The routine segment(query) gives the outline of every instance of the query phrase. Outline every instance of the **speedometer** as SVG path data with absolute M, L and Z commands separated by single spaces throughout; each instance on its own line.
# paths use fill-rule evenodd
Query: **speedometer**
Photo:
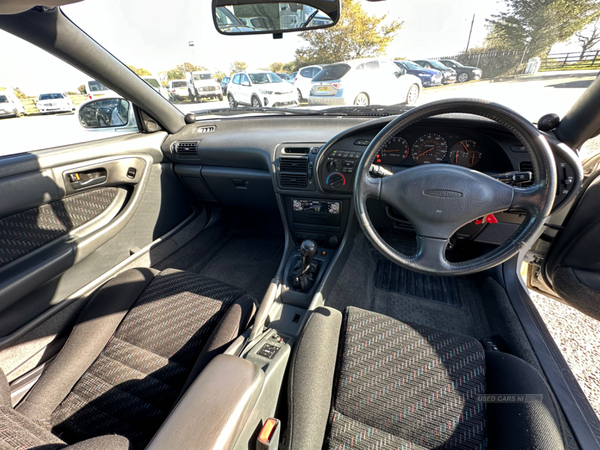
M 417 164 L 425 164 L 441 162 L 446 156 L 448 150 L 448 146 L 446 140 L 441 135 L 433 133 L 429 133 L 422 136 L 415 141 L 412 157 Z
M 404 138 L 397 136 L 390 138 L 383 148 L 376 157 L 376 163 L 381 164 L 394 165 L 400 163 L 406 159 L 410 151 L 409 144 Z

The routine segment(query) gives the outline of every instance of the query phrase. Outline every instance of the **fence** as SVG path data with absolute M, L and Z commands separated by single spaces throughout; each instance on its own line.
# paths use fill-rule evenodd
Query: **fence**
M 569 70 L 573 70 L 600 69 L 600 50 L 591 50 L 593 51 L 581 52 L 574 52 L 550 54 L 541 60 L 540 71 Z
M 524 51 L 491 51 L 482 53 L 463 53 L 456 55 L 433 58 L 431 59 L 451 59 L 459 62 L 464 65 L 477 67 L 481 69 L 483 74 L 483 78 L 493 78 L 506 75 L 513 75 L 522 72 L 527 61 L 524 58 Z
M 518 51 L 496 51 L 481 53 L 462 53 L 457 55 L 432 58 L 433 59 L 450 59 L 455 60 L 466 66 L 473 66 L 481 68 L 483 73 L 483 78 L 493 78 L 501 76 L 523 74 L 529 58 L 525 49 Z M 600 49 L 586 52 L 575 52 L 550 54 L 541 59 L 540 71 L 569 70 L 600 69 Z

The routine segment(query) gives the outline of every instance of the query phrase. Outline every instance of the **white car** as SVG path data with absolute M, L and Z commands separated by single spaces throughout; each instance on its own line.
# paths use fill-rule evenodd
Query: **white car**
M 195 71 L 191 73 L 189 81 L 192 95 L 195 96 L 195 101 L 200 101 L 207 98 L 223 100 L 223 96 L 220 85 L 216 81 L 214 78 L 213 73 L 205 71 Z
M 391 61 L 380 59 L 359 59 L 325 66 L 312 80 L 312 86 L 309 97 L 309 105 L 354 105 L 358 106 L 403 104 L 414 105 L 418 99 L 422 89 L 422 82 L 418 77 L 407 73 L 405 69 L 399 67 Z
M 254 71 L 246 71 L 236 73 L 228 85 L 228 100 L 231 108 L 235 108 L 239 105 L 248 105 L 254 107 L 278 107 L 297 106 L 298 102 L 294 87 L 282 80 L 279 76 L 272 72 L 263 70 L 258 70 Z
M 168 93 L 167 88 L 163 87 L 160 82 L 156 77 L 152 76 L 141 76 L 142 79 L 155 90 L 160 93 L 163 97 L 167 99 L 169 98 L 169 94 Z
M 25 112 L 24 108 L 19 100 L 13 95 L 8 91 L 0 91 L 0 117 L 18 117 Z
M 92 99 L 102 97 L 114 97 L 119 95 L 98 81 L 94 80 L 87 80 L 85 86 L 85 95 L 87 95 L 88 99 Z
M 168 83 L 168 90 L 169 96 L 172 101 L 182 100 L 189 97 L 190 93 L 190 83 L 186 80 L 170 80 Z
M 322 66 L 316 65 L 308 66 L 302 68 L 298 71 L 293 83 L 297 91 L 298 98 L 298 102 L 308 99 L 310 94 L 311 84 L 312 79 L 322 70 Z
M 71 112 L 75 110 L 75 106 L 70 98 L 66 94 L 58 93 L 47 93 L 40 95 L 36 104 L 37 109 L 43 114 L 57 112 Z

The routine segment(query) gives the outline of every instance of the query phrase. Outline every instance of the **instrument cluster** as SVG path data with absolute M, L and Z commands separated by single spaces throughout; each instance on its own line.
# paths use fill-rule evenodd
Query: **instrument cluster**
M 406 165 L 419 164 L 448 163 L 470 168 L 476 166 L 485 157 L 483 147 L 478 141 L 459 135 L 443 135 L 433 132 L 429 132 L 412 138 L 408 135 L 403 136 L 397 135 L 389 139 L 373 162 L 380 165 Z

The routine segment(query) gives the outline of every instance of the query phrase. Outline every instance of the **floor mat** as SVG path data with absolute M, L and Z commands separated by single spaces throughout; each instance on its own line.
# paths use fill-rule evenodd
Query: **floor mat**
M 190 271 L 228 283 L 246 290 L 249 295 L 261 300 L 266 292 L 271 280 L 276 274 L 284 251 L 285 239 L 279 216 L 262 215 L 258 219 L 256 214 L 237 214 L 225 217 L 218 223 L 211 225 L 179 250 L 156 266 L 157 269 L 173 268 Z
M 413 296 L 454 306 L 460 306 L 461 302 L 458 281 L 453 277 L 441 277 L 421 274 L 401 267 L 387 260 L 380 259 L 377 263 L 375 275 L 375 288 L 404 295 Z
M 347 306 L 354 306 L 368 310 L 378 312 L 402 321 L 415 323 L 450 332 L 482 338 L 493 334 L 483 306 L 483 295 L 472 277 L 453 277 L 454 304 L 448 302 L 432 301 L 425 297 L 435 297 L 426 292 L 416 291 L 409 286 L 400 286 L 392 290 L 384 290 L 376 287 L 377 281 L 375 276 L 381 256 L 370 244 L 362 233 L 355 240 L 351 253 L 324 305 L 343 311 Z M 425 281 L 412 282 L 425 287 Z M 412 272 L 410 276 L 420 276 Z M 459 305 L 456 298 L 460 299 Z

